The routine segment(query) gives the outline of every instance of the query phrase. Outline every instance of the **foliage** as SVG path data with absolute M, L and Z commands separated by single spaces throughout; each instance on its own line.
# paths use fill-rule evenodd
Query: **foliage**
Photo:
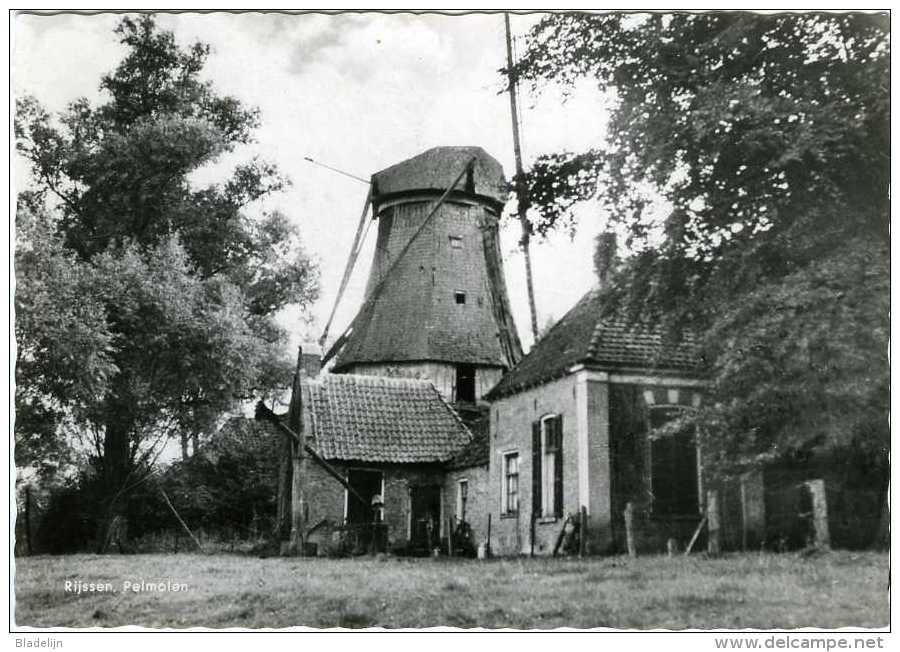
M 272 392 L 289 381 L 289 364 L 280 353 L 284 335 L 272 315 L 288 304 L 308 305 L 317 297 L 317 268 L 300 245 L 297 232 L 283 215 L 260 211 L 260 202 L 287 184 L 274 165 L 258 160 L 239 165 L 225 181 L 200 188 L 190 176 L 250 140 L 259 116 L 232 97 L 222 96 L 199 77 L 210 48 L 200 43 L 182 50 L 171 33 L 159 30 L 151 15 L 123 18 L 115 30 L 128 52 L 118 67 L 100 81 L 107 101 L 93 107 L 86 99 L 74 100 L 60 116 L 51 116 L 34 98 L 20 98 L 15 111 L 16 150 L 31 166 L 35 190 L 20 197 L 17 261 L 17 393 L 21 441 L 51 440 L 62 416 L 72 419 L 86 437 L 111 502 L 131 488 L 171 434 L 211 432 L 219 415 L 240 399 Z M 37 448 L 22 454 L 40 459 Z M 52 419 L 40 411 L 53 409 Z
M 557 154 L 540 159 L 528 174 L 537 231 L 568 225 L 572 204 L 593 196 L 627 232 L 632 258 L 618 276 L 610 293 L 610 306 L 635 318 L 663 323 L 674 336 L 688 327 L 701 335 L 712 384 L 707 408 L 699 415 L 714 447 L 732 462 L 814 445 L 861 447 L 885 461 L 888 448 L 888 313 L 889 53 L 887 20 L 882 14 L 760 14 L 719 12 L 700 14 L 552 14 L 530 32 L 528 46 L 514 73 L 537 88 L 553 82 L 569 89 L 578 79 L 591 78 L 614 99 L 606 146 L 585 152 Z M 660 221 L 658 196 L 670 207 L 667 218 Z
M 223 535 L 229 531 L 236 533 L 239 538 L 246 539 L 255 532 L 258 536 L 271 533 L 275 518 L 275 503 L 277 492 L 278 463 L 281 451 L 281 435 L 248 418 L 234 417 L 226 422 L 217 434 L 189 459 L 175 463 L 160 477 L 159 482 L 186 521 L 193 527 L 199 527 L 208 533 L 217 532 Z M 169 511 L 165 510 L 153 524 L 158 529 L 171 529 L 178 527 Z M 149 495 L 147 502 L 158 501 L 158 496 Z

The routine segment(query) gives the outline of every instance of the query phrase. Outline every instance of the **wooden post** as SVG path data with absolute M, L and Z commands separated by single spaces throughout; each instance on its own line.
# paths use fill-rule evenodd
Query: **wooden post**
M 530 551 L 529 556 L 534 557 L 535 544 L 536 528 L 536 514 L 533 509 L 531 513 L 530 524 Z
M 586 507 L 582 505 L 579 514 L 580 517 L 579 522 L 579 557 L 582 558 L 586 555 L 587 530 L 587 511 Z
M 492 516 L 490 512 L 488 514 L 487 533 L 487 537 L 485 554 L 486 558 L 491 558 L 491 532 Z
M 673 538 L 667 538 L 667 555 L 670 559 L 674 556 L 677 551 L 677 541 Z
M 299 436 L 299 441 L 293 442 L 291 447 L 292 457 L 291 510 L 291 524 L 289 554 L 303 556 L 305 552 L 305 505 L 303 487 L 305 476 L 305 452 L 306 442 L 303 416 L 302 389 L 302 347 L 298 347 L 298 353 L 297 364 L 294 376 L 289 411 L 289 427 Z
M 740 487 L 742 534 L 741 541 L 743 550 L 757 549 L 765 538 L 765 501 L 763 479 L 763 473 L 759 470 L 754 470 L 743 474 L 740 478 Z
M 447 521 L 448 519 L 448 556 L 452 558 L 453 556 L 453 515 L 449 515 Z
M 813 543 L 816 548 L 823 549 L 830 549 L 830 537 L 825 483 L 823 479 L 816 479 L 805 483 L 809 491 L 812 502 L 812 510 L 814 539 Z
M 636 549 L 634 536 L 633 515 L 634 509 L 632 501 L 625 504 L 624 516 L 626 535 L 626 543 L 628 556 L 633 558 L 636 557 Z
M 720 520 L 718 491 L 714 490 L 708 490 L 707 495 L 708 544 L 707 548 L 710 555 L 717 555 L 721 553 L 720 536 Z

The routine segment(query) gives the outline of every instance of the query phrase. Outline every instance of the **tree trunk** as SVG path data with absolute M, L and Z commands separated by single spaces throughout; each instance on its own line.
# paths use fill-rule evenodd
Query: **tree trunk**
M 114 413 L 107 423 L 104 441 L 103 472 L 103 512 L 98 540 L 98 553 L 107 553 L 114 543 L 121 553 L 125 551 L 127 539 L 127 521 L 125 488 L 127 483 L 131 464 L 130 435 L 131 427 L 127 420 Z
M 195 429 L 191 434 L 191 454 L 196 455 L 198 451 L 199 447 L 199 434 Z
M 181 433 L 181 450 L 182 460 L 185 461 L 189 459 L 189 449 L 188 447 L 189 437 L 187 433 Z

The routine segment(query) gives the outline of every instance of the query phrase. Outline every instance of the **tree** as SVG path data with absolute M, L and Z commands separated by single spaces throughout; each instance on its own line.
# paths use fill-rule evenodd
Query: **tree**
M 688 328 L 698 333 L 712 383 L 706 407 L 696 415 L 707 435 L 705 447 L 733 468 L 789 451 L 850 449 L 875 458 L 886 483 L 889 448 L 888 411 L 889 255 L 889 26 L 884 15 L 842 14 L 769 15 L 721 12 L 704 14 L 552 14 L 531 29 L 526 51 L 513 73 L 537 89 L 553 82 L 569 89 L 578 79 L 594 79 L 612 100 L 607 146 L 599 149 L 541 157 L 528 173 L 536 229 L 541 232 L 572 223 L 569 209 L 579 201 L 595 197 L 627 232 L 631 257 L 610 289 L 610 307 L 638 319 L 664 324 L 674 337 Z M 663 197 L 670 207 L 663 220 L 654 215 L 653 197 Z
M 226 181 L 196 189 L 188 175 L 250 139 L 259 117 L 233 98 L 216 94 L 211 84 L 199 78 L 210 48 L 198 43 L 183 51 L 171 33 L 158 29 L 151 15 L 123 18 L 115 30 L 128 51 L 117 69 L 100 80 L 109 101 L 96 106 L 81 98 L 55 119 L 33 97 L 18 100 L 15 123 L 17 151 L 31 164 L 35 189 L 20 205 L 49 207 L 38 221 L 30 218 L 36 211 L 18 212 L 36 225 L 20 231 L 17 252 L 17 338 L 20 350 L 16 377 L 24 395 L 35 394 L 74 420 L 87 435 L 103 487 L 105 523 L 122 522 L 126 496 L 167 437 L 209 431 L 220 414 L 237 401 L 289 381 L 290 367 L 281 354 L 284 333 L 274 324 L 273 315 L 290 302 L 306 306 L 317 297 L 317 268 L 300 246 L 297 234 L 283 215 L 258 211 L 259 202 L 288 183 L 273 165 L 257 160 L 238 166 Z M 47 433 L 57 429 L 45 419 Z

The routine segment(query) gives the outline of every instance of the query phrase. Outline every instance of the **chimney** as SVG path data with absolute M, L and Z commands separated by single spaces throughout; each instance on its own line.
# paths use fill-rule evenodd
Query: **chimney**
M 596 245 L 594 255 L 594 265 L 601 289 L 608 287 L 610 280 L 618 265 L 617 235 L 611 231 L 606 231 L 597 235 L 595 241 Z
M 305 343 L 301 348 L 299 367 L 302 375 L 306 378 L 314 378 L 319 375 L 321 368 L 321 363 L 322 357 L 320 353 L 315 353 L 317 347 L 313 344 Z

